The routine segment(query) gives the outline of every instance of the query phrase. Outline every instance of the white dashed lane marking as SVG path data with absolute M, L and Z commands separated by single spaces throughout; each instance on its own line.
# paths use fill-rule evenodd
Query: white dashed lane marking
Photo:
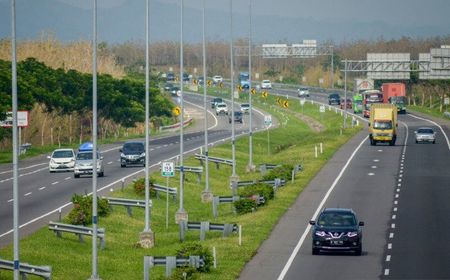
M 43 186 L 45 187 L 40 187 L 39 190 L 43 190 L 47 187 Z
M 389 274 L 389 269 L 385 269 L 384 274 L 386 276 L 390 275 Z
M 24 194 L 24 197 L 28 196 L 32 194 L 32 192 L 27 192 L 29 193 Z
M 7 203 L 13 202 L 15 200 L 11 199 L 7 201 L 9 202 Z
M 394 233 L 390 233 L 389 236 L 390 240 L 391 239 L 394 237 Z
M 386 258 L 386 262 L 389 262 L 391 259 L 391 255 L 387 255 Z
M 67 177 L 63 180 L 67 180 L 71 179 L 71 177 Z
M 50 184 L 55 185 L 59 183 L 60 182 L 56 181 Z
M 388 247 L 389 250 L 392 249 L 392 243 L 390 243 L 389 242 Z

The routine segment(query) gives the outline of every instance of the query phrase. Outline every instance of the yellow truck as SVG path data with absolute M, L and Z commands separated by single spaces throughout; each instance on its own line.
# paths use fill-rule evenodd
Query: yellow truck
M 369 134 L 370 144 L 375 145 L 380 142 L 385 142 L 390 144 L 388 145 L 394 146 L 396 141 L 397 135 L 397 108 L 394 104 L 375 103 L 371 105 L 370 111 Z

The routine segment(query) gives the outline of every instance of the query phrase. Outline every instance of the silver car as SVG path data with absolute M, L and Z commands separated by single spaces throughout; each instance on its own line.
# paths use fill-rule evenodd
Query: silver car
M 80 151 L 77 153 L 74 171 L 74 178 L 79 178 L 81 174 L 82 175 L 89 175 L 93 174 L 93 152 L 91 151 Z M 99 177 L 103 177 L 104 175 L 104 171 L 103 158 L 99 152 L 97 152 L 97 166 L 96 170 Z
M 416 143 L 423 142 L 430 142 L 434 144 L 435 144 L 436 140 L 436 133 L 432 128 L 428 127 L 421 127 L 416 131 L 415 132 L 415 141 Z

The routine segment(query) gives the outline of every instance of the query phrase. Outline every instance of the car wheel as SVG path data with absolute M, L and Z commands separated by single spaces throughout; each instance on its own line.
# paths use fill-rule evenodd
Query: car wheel
M 121 168 L 126 167 L 126 165 L 125 164 L 121 164 Z
M 97 175 L 100 177 L 104 177 L 104 172 L 101 172 Z
M 240 123 L 243 124 L 243 121 L 241 119 Z
M 437 142 L 435 140 L 431 143 L 435 144 Z
M 418 140 L 415 140 L 415 143 L 418 144 Z
M 229 120 L 229 124 L 231 124 L 231 120 Z
M 375 145 L 375 141 L 371 138 L 370 139 L 370 145 L 374 146 Z
M 320 251 L 320 250 L 316 248 L 312 248 L 312 255 L 319 255 Z
M 81 176 L 78 174 L 74 174 L 74 178 L 79 178 Z

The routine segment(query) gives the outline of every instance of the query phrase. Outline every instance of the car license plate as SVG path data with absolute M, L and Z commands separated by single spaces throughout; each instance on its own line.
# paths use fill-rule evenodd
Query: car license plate
M 334 240 L 330 241 L 331 245 L 343 245 L 343 241 L 339 240 Z

